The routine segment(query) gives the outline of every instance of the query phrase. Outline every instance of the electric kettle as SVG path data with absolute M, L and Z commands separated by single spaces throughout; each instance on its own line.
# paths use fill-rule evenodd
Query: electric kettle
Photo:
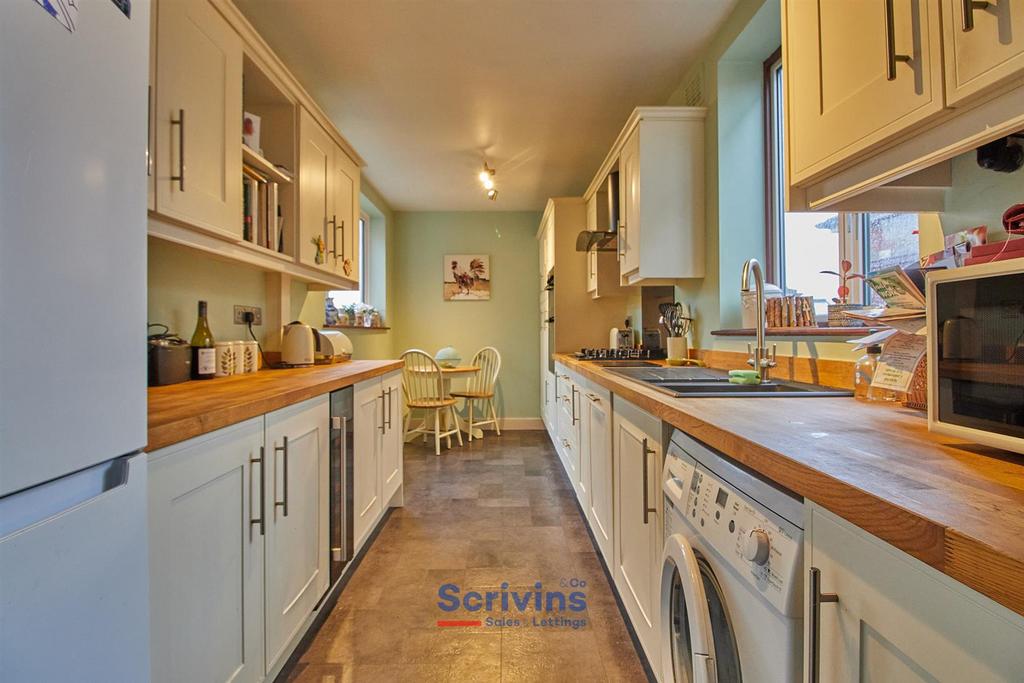
M 319 347 L 319 341 L 313 329 L 309 326 L 298 321 L 294 321 L 283 328 L 281 362 L 287 366 L 306 366 L 314 364 L 315 354 Z

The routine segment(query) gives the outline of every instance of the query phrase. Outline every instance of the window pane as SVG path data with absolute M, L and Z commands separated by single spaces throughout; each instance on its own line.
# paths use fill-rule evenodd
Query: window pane
M 867 213 L 867 265 L 866 270 L 870 272 L 897 265 L 905 267 L 917 264 L 919 259 L 918 224 L 918 213 Z
M 787 293 L 812 296 L 819 302 L 829 301 L 835 296 L 839 283 L 835 276 L 819 273 L 823 270 L 837 270 L 840 240 L 838 214 L 834 213 L 785 213 L 782 240 L 784 276 L 784 285 Z

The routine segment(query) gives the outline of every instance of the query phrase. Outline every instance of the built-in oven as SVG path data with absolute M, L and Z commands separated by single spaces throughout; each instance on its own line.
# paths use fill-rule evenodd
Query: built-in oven
M 334 587 L 353 554 L 353 387 L 349 387 L 330 393 L 330 418 L 331 422 L 329 460 L 329 568 L 330 586 Z
M 1013 259 L 927 274 L 928 354 L 928 413 L 930 430 L 1024 453 L 1024 259 Z

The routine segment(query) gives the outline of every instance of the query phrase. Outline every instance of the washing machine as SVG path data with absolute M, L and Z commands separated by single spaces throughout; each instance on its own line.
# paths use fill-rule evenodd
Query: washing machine
M 802 680 L 802 587 L 803 499 L 749 472 L 684 433 L 676 431 L 667 450 L 662 482 L 665 504 L 661 588 L 662 660 L 659 672 L 662 683 L 738 683 L 797 682 Z

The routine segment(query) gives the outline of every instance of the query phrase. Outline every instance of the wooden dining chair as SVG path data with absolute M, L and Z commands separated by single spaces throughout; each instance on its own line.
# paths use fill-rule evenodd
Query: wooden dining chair
M 500 436 L 500 430 L 494 402 L 495 386 L 501 366 L 501 356 L 495 347 L 484 347 L 475 354 L 471 364 L 479 369 L 469 380 L 465 390 L 451 392 L 452 398 L 464 398 L 466 404 L 468 420 L 469 441 L 473 441 L 473 434 L 474 426 L 480 426 L 492 424 L 496 434 Z M 477 416 L 475 408 L 477 402 L 481 402 L 483 409 L 481 415 Z
M 459 445 L 463 445 L 455 408 L 456 400 L 445 392 L 445 383 L 440 367 L 430 355 L 421 350 L 413 349 L 400 355 L 404 363 L 402 384 L 408 411 L 405 419 L 404 436 L 418 433 L 423 435 L 424 443 L 428 434 L 432 434 L 434 438 L 436 455 L 440 455 L 440 444 L 442 436 L 447 438 L 447 447 L 451 449 L 451 435 L 456 435 Z M 410 429 L 414 411 L 423 411 L 423 420 L 420 426 L 415 429 Z M 429 427 L 428 417 L 433 412 L 433 429 Z

